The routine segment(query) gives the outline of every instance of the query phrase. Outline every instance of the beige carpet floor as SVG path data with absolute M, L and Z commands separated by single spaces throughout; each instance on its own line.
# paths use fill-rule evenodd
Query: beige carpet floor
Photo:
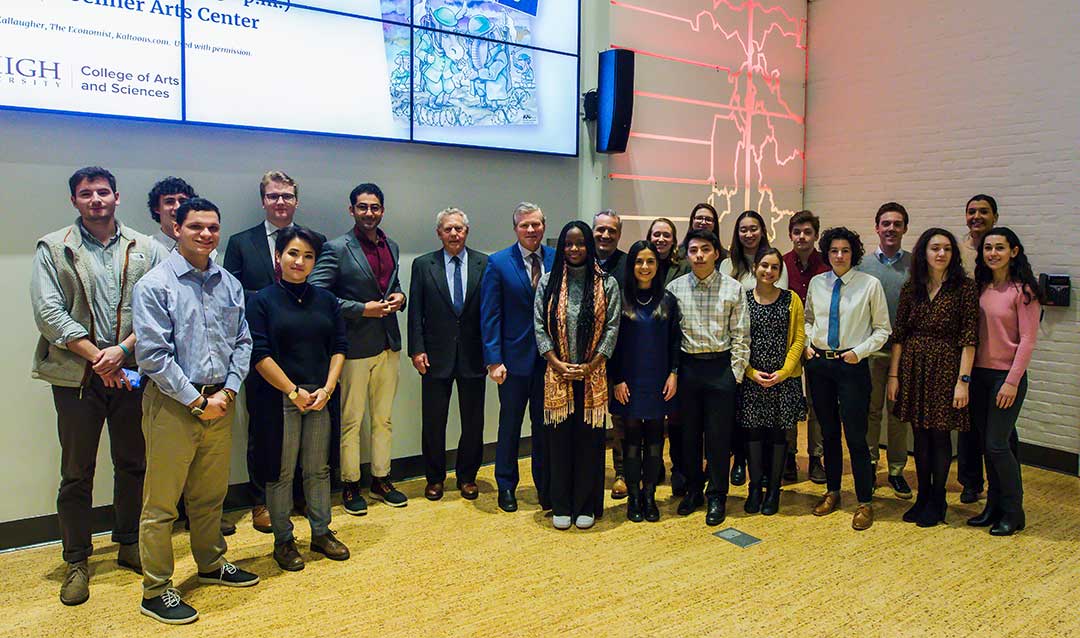
M 238 589 L 197 585 L 186 535 L 179 526 L 174 536 L 177 586 L 202 615 L 194 625 L 168 628 L 138 614 L 140 578 L 115 564 L 116 550 L 107 535 L 95 538 L 90 601 L 75 608 L 61 606 L 56 595 L 64 572 L 57 545 L 0 554 L 0 637 L 176 636 L 251 637 L 606 636 L 786 636 L 811 637 L 1080 636 L 1080 479 L 1024 467 L 1028 528 L 1013 538 L 994 538 L 963 523 L 982 506 L 958 504 L 958 485 L 951 486 L 947 524 L 925 530 L 899 521 L 909 502 L 896 499 L 886 487 L 878 490 L 875 526 L 860 534 L 849 527 L 855 499 L 846 476 L 843 511 L 818 519 L 808 512 L 822 488 L 806 481 L 784 488 L 780 514 L 769 518 L 741 512 L 746 488 L 734 488 L 728 502 L 729 519 L 719 528 L 706 528 L 702 511 L 688 518 L 677 517 L 669 486 L 659 488 L 663 520 L 655 524 L 626 522 L 623 502 L 609 501 L 605 515 L 593 530 L 557 532 L 541 513 L 526 479 L 519 491 L 520 510 L 512 515 L 497 511 L 491 466 L 480 471 L 481 498 L 471 502 L 450 491 L 441 502 L 424 501 L 422 479 L 398 485 L 412 500 L 402 510 L 375 503 L 366 517 L 351 517 L 335 506 L 333 527 L 352 551 L 352 559 L 339 564 L 307 551 L 308 528 L 301 518 L 294 519 L 307 567 L 299 573 L 282 573 L 270 557 L 273 537 L 253 531 L 248 514 L 239 519 L 239 533 L 229 538 L 229 559 L 263 577 L 256 588 Z M 712 534 L 730 526 L 762 539 L 761 543 L 742 549 Z M 521 462 L 522 477 L 529 475 L 528 461 Z

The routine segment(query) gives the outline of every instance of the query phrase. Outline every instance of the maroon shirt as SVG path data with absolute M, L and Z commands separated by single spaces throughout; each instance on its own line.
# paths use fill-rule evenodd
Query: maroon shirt
M 385 297 L 394 269 L 393 258 L 386 240 L 386 234 L 380 229 L 376 228 L 376 239 L 374 243 L 368 240 L 358 228 L 354 227 L 354 233 L 358 240 L 373 272 L 381 294 Z
M 800 299 L 805 302 L 810 280 L 815 276 L 830 270 L 829 265 L 823 260 L 820 251 L 814 250 L 810 255 L 807 262 L 807 266 L 804 270 L 794 250 L 793 250 L 783 256 L 785 267 L 788 277 L 789 289 L 799 295 Z

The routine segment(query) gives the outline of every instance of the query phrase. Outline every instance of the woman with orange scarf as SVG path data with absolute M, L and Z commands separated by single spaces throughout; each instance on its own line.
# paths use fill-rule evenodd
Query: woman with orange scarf
M 582 221 L 572 221 L 564 227 L 559 238 L 552 270 L 540 278 L 534 303 L 534 324 L 539 353 L 548 361 L 544 383 L 544 422 L 550 428 L 550 491 L 554 527 L 567 530 L 573 522 L 580 530 L 590 528 L 602 512 L 604 437 L 608 405 L 606 362 L 613 352 L 618 332 L 621 301 L 617 282 L 598 267 L 592 230 Z

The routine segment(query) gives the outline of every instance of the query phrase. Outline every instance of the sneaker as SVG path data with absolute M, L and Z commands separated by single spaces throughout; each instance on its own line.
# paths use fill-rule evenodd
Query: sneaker
M 142 600 L 139 612 L 163 623 L 175 625 L 193 623 L 198 617 L 198 612 L 192 607 L 183 601 L 178 590 L 169 587 L 161 596 Z
M 904 475 L 896 475 L 894 476 L 889 476 L 888 481 L 893 491 L 895 497 L 903 499 L 911 499 L 913 495 L 910 487 L 903 476 Z
M 139 546 L 137 542 L 129 544 L 121 544 L 118 549 L 117 560 L 119 566 L 129 569 L 138 574 L 142 574 L 141 560 L 139 552 Z
M 60 592 L 60 600 L 64 605 L 73 606 L 81 604 L 87 601 L 89 597 L 89 577 L 87 559 L 67 564 L 67 571 Z
M 343 508 L 348 513 L 355 516 L 361 516 L 367 514 L 367 503 L 361 494 L 358 482 L 347 482 L 343 484 L 342 494 Z
M 561 530 L 565 530 L 570 528 L 572 524 L 572 518 L 569 516 L 553 515 L 552 520 L 553 526 L 557 529 Z
M 388 477 L 381 478 L 373 476 L 370 491 L 371 496 L 393 507 L 403 507 L 407 505 L 408 501 L 407 497 L 401 492 L 395 489 Z
M 579 515 L 575 520 L 574 525 L 579 529 L 585 530 L 590 528 L 594 525 L 595 521 L 594 517 L 590 515 Z
M 203 584 L 214 584 L 235 587 L 247 587 L 255 585 L 259 582 L 259 577 L 255 574 L 245 571 L 226 561 L 217 571 L 209 572 L 198 572 L 198 581 Z

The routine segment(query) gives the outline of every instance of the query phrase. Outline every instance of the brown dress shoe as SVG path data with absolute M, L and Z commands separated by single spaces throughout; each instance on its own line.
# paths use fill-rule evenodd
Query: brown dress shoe
M 253 507 L 252 512 L 252 525 L 255 530 L 264 533 L 272 533 L 271 521 L 269 511 L 265 505 L 258 505 Z
M 459 485 L 459 489 L 462 497 L 468 500 L 475 500 L 478 496 L 478 487 L 475 482 L 467 482 Z
M 329 531 L 325 534 L 312 536 L 310 544 L 312 550 L 323 554 L 331 560 L 342 561 L 349 559 L 350 555 L 349 549 L 341 542 L 336 537 L 333 531 Z
M 858 531 L 866 530 L 871 527 L 873 523 L 873 510 L 871 505 L 867 504 L 860 504 L 857 508 L 852 520 L 852 528 Z
M 824 516 L 829 514 L 836 510 L 840 504 L 840 494 L 835 492 L 827 492 L 813 509 L 812 512 L 814 516 Z
M 305 564 L 296 547 L 293 538 L 283 544 L 275 544 L 273 552 L 273 557 L 281 569 L 288 571 L 299 571 L 304 569 Z
M 433 501 L 439 500 L 443 497 L 444 491 L 444 486 L 442 482 L 432 483 L 427 484 L 424 494 L 426 499 Z
M 628 494 L 627 484 L 622 476 L 616 476 L 611 488 L 611 497 L 614 499 L 619 499 L 626 498 Z

